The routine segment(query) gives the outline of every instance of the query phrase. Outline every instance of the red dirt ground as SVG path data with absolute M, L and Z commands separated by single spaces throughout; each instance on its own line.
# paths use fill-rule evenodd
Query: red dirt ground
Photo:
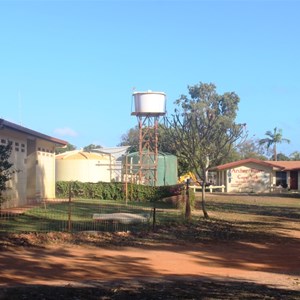
M 200 240 L 194 239 L 194 233 L 190 240 L 171 238 L 167 235 L 161 238 L 165 233 L 149 233 L 144 236 L 132 237 L 130 233 L 115 233 L 112 239 L 115 243 L 103 243 L 103 233 L 89 233 L 86 238 L 91 242 L 71 243 L 60 238 L 55 242 L 55 233 L 52 237 L 52 243 L 42 243 L 43 234 L 32 240 L 26 235 L 16 236 L 17 244 L 4 241 L 0 244 L 0 267 L 1 271 L 0 284 L 0 299 L 54 299 L 56 298 L 5 297 L 7 290 L 1 295 L 1 289 L 7 289 L 11 287 L 24 286 L 89 287 L 94 287 L 101 283 L 126 282 L 166 282 L 170 280 L 184 280 L 188 282 L 196 280 L 209 282 L 209 289 L 216 282 L 241 282 L 239 291 L 243 291 L 243 285 L 250 284 L 272 288 L 293 291 L 293 296 L 289 297 L 274 296 L 266 297 L 260 292 L 261 298 L 253 297 L 234 296 L 226 298 L 219 296 L 203 298 L 193 295 L 179 298 L 182 299 L 300 299 L 300 234 L 298 222 L 294 221 L 278 227 L 275 231 L 280 232 L 289 228 L 287 238 L 275 240 L 261 238 L 257 240 Z M 145 296 L 130 299 L 173 299 L 173 297 L 151 298 Z M 284 217 L 273 217 L 276 222 L 290 222 Z M 108 297 L 94 298 L 90 296 L 86 299 L 128 299 Z M 78 297 L 62 299 L 85 299 Z M 173 285 L 170 289 L 175 289 L 177 285 Z M 155 236 L 161 237 L 156 241 Z M 9 242 L 15 238 L 11 237 Z M 232 287 L 228 286 L 227 291 Z
M 2 250 L 0 257 L 0 263 L 2 274 L 0 281 L 0 286 L 24 284 L 36 285 L 35 284 L 57 285 L 76 284 L 91 281 L 103 281 L 138 278 L 160 278 L 174 276 L 194 277 L 201 276 L 219 279 L 235 279 L 270 285 L 279 288 L 300 289 L 300 279 L 299 275 L 300 258 L 299 245 L 285 245 L 288 247 L 280 247 L 270 244 L 262 245 L 224 242 L 217 245 L 213 244 L 196 244 L 176 245 L 168 244 L 143 248 L 122 247 L 114 249 L 97 248 L 92 246 L 52 245 L 45 248 L 22 248 Z

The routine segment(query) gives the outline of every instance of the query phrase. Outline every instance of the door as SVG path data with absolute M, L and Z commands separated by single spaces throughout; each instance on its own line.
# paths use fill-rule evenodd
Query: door
M 297 190 L 298 190 L 298 171 L 291 171 L 290 174 L 290 189 Z

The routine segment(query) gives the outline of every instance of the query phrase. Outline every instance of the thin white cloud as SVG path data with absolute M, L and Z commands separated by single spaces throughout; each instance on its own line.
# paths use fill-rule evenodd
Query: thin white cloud
M 65 128 L 58 128 L 54 130 L 54 133 L 61 136 L 69 136 L 74 137 L 78 136 L 78 133 L 72 129 L 67 127 L 63 127 Z

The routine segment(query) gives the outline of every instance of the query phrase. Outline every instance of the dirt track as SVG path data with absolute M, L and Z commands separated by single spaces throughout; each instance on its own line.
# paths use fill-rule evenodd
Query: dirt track
M 272 198 L 272 211 L 265 209 L 261 215 L 256 204 L 271 201 L 267 198 L 260 199 L 251 197 L 232 207 L 226 204 L 229 209 L 218 216 L 223 222 L 201 223 L 197 225 L 161 228 L 158 232 L 135 235 L 128 233 L 121 233 L 110 234 L 106 233 L 74 236 L 65 233 L 27 234 L 3 238 L 0 242 L 0 299 L 140 299 L 295 299 L 300 299 L 300 236 L 297 201 L 296 207 L 286 210 L 279 205 L 284 201 L 288 206 L 289 199 Z M 224 197 L 210 199 L 211 208 L 225 202 Z M 203 235 L 209 227 L 210 236 Z M 231 204 L 237 200 L 230 195 Z M 242 213 L 247 209 L 247 214 Z
M 0 260 L 1 270 L 5 270 L 2 274 L 0 281 L 1 286 L 25 284 L 30 285 L 42 284 L 49 285 L 65 285 L 69 284 L 76 285 L 90 282 L 131 279 L 162 279 L 166 277 L 208 277 L 212 279 L 248 281 L 280 288 L 300 290 L 300 261 L 299 244 L 290 244 L 285 247 L 269 244 L 261 245 L 257 244 L 237 243 L 224 242 L 217 245 L 213 244 L 190 244 L 181 245 L 163 244 L 139 248 L 123 247 L 112 249 L 108 249 L 85 246 L 68 245 L 60 246 L 52 245 L 45 248 L 12 248 L 1 251 Z

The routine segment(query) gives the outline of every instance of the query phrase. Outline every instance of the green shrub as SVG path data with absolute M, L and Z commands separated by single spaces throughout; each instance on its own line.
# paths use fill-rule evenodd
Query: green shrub
M 125 183 L 115 182 L 108 183 L 104 182 L 92 183 L 85 183 L 77 181 L 72 182 L 60 181 L 56 183 L 56 197 L 61 198 L 68 198 L 71 190 L 71 196 L 76 198 L 93 199 L 120 200 L 125 200 L 126 195 L 125 192 Z M 165 198 L 177 195 L 180 195 L 184 185 L 161 186 L 157 187 L 141 185 L 129 183 L 127 185 L 127 195 L 129 200 L 134 201 L 138 201 L 142 202 L 149 201 L 151 202 L 158 201 Z

